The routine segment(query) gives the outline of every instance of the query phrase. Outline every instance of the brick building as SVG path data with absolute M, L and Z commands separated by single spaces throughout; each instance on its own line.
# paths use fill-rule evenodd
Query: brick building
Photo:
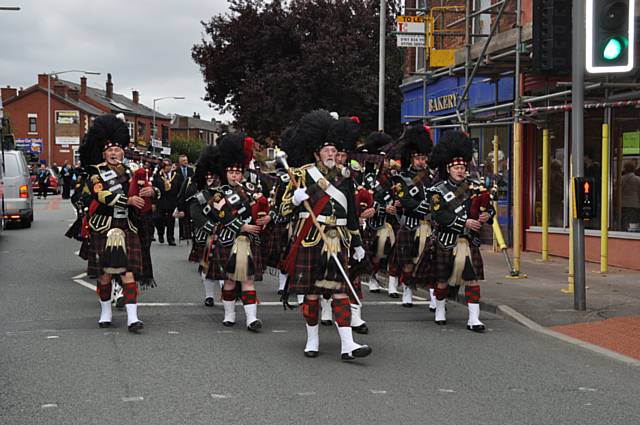
M 107 113 L 124 114 L 129 130 L 131 143 L 143 150 L 151 146 L 153 109 L 139 103 L 139 92 L 134 90 L 130 98 L 115 92 L 111 74 L 107 74 L 107 79 L 104 90 L 88 86 L 86 77 L 80 77 L 80 84 L 51 77 L 51 91 L 49 91 L 47 74 L 39 74 L 37 84 L 21 90 L 7 86 L 0 89 L 4 115 L 10 120 L 17 144 L 20 148 L 34 153 L 41 161 L 49 159 L 49 145 L 51 149 L 51 162 L 61 164 L 66 160 L 75 162 L 80 143 L 95 117 Z M 156 112 L 157 138 L 163 140 L 163 146 L 169 146 L 169 117 Z M 50 92 L 51 112 L 50 132 L 52 141 L 49 141 L 48 116 L 47 110 L 48 94 Z
M 172 115 L 170 127 L 171 137 L 173 139 L 178 137 L 188 139 L 196 138 L 208 145 L 214 145 L 222 130 L 222 123 L 214 119 L 210 121 L 200 119 L 200 115 L 195 113 L 194 113 L 192 117 L 177 115 Z

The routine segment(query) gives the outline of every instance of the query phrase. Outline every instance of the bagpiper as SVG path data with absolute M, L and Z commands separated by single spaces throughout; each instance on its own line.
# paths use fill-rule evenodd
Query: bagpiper
M 304 355 L 308 357 L 316 357 L 319 352 L 319 298 L 326 295 L 331 296 L 333 313 L 341 340 L 341 359 L 347 361 L 370 355 L 370 346 L 357 344 L 353 339 L 351 324 L 351 309 L 347 291 L 353 290 L 348 281 L 347 271 L 349 251 L 353 251 L 354 258 L 359 261 L 365 256 L 359 231 L 359 223 L 355 208 L 354 186 L 344 167 L 338 167 L 336 161 L 336 141 L 329 138 L 329 131 L 335 120 L 326 110 L 315 110 L 302 117 L 297 127 L 295 134 L 283 148 L 290 154 L 290 159 L 293 165 L 307 164 L 295 170 L 284 197 L 280 213 L 284 215 L 294 215 L 294 240 L 290 247 L 286 263 L 292 290 L 305 295 L 302 311 L 306 323 L 307 337 Z
M 416 266 L 428 251 L 428 241 L 431 234 L 431 226 L 428 220 L 429 208 L 429 201 L 426 190 L 431 186 L 432 178 L 427 161 L 433 147 L 430 130 L 426 125 L 418 124 L 406 128 L 399 145 L 403 171 L 393 178 L 393 191 L 402 212 L 399 229 L 391 258 L 389 262 L 389 294 L 392 295 L 398 282 L 403 285 L 402 303 L 403 307 L 413 307 L 412 290 L 416 288 L 418 282 L 426 285 L 427 276 L 418 275 Z
M 483 262 L 479 247 L 480 243 L 479 232 L 484 223 L 491 223 L 496 212 L 489 201 L 488 193 L 481 191 L 479 183 L 468 177 L 469 165 L 473 155 L 472 144 L 467 135 L 459 131 L 446 132 L 433 151 L 430 163 L 433 169 L 437 169 L 442 180 L 430 189 L 430 202 L 435 230 L 435 243 L 432 264 L 432 272 L 437 284 L 435 289 L 436 303 L 435 322 L 439 325 L 446 325 L 446 313 L 445 304 L 447 295 L 455 298 L 461 285 L 465 284 L 465 293 L 468 309 L 467 329 L 476 332 L 483 332 L 486 328 L 479 318 L 480 308 L 480 290 L 479 281 L 484 279 Z
M 236 323 L 235 303 L 238 297 L 238 285 L 240 289 L 239 297 L 244 305 L 247 329 L 257 333 L 262 327 L 262 321 L 257 318 L 257 296 L 255 286 L 255 281 L 261 281 L 264 269 L 260 234 L 271 219 L 268 202 L 262 193 L 251 183 L 244 179 L 244 172 L 251 159 L 251 150 L 244 150 L 248 140 L 244 135 L 228 133 L 219 139 L 220 152 L 217 171 L 222 185 L 202 193 L 198 203 L 193 203 L 191 209 L 191 217 L 204 217 L 204 224 L 198 227 L 210 233 L 215 232 L 215 244 L 209 261 L 207 279 L 225 281 L 222 291 L 222 301 L 224 309 L 223 326 L 232 326 Z
M 101 313 L 98 323 L 101 328 L 111 327 L 112 323 L 111 296 L 112 292 L 112 276 L 121 278 L 124 291 L 128 330 L 132 332 L 139 332 L 144 326 L 137 316 L 137 300 L 138 288 L 137 281 L 142 278 L 143 271 L 140 240 L 136 223 L 137 212 L 145 206 L 145 198 L 155 197 L 153 188 L 142 188 L 138 196 L 128 194 L 132 174 L 129 168 L 123 164 L 124 156 L 124 148 L 129 144 L 129 132 L 125 123 L 113 115 L 104 115 L 96 118 L 88 132 L 80 149 L 81 160 L 87 171 L 87 183 L 92 199 L 89 208 L 90 248 L 89 256 L 97 259 L 95 263 L 89 262 L 87 274 L 98 275 L 97 293 L 100 299 Z

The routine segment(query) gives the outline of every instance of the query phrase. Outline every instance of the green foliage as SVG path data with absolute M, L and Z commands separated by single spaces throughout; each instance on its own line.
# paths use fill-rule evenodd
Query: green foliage
M 232 113 L 236 120 L 236 126 L 259 138 L 279 136 L 285 127 L 312 109 L 323 108 L 343 116 L 359 115 L 365 132 L 377 129 L 379 0 L 230 0 L 230 14 L 213 16 L 208 22 L 203 22 L 205 36 L 200 43 L 193 46 L 192 57 L 200 67 L 205 83 L 207 101 L 219 111 Z M 400 115 L 403 51 L 395 46 L 394 25 L 398 2 L 390 0 L 387 9 L 385 131 L 396 136 L 400 129 Z
M 195 163 L 199 157 L 200 154 L 204 146 L 204 142 L 197 138 L 189 138 L 177 137 L 172 139 L 170 144 L 171 148 L 171 153 L 170 157 L 173 162 L 177 162 L 180 155 L 185 154 L 187 155 L 190 163 Z

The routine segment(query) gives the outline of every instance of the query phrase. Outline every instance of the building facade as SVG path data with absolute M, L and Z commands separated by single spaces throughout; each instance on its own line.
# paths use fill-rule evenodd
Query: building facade
M 212 118 L 210 121 L 200 119 L 200 114 L 194 113 L 192 117 L 184 116 L 175 114 L 171 116 L 170 130 L 172 138 L 197 139 L 208 145 L 215 145 L 217 139 L 221 133 L 222 129 L 222 123 Z

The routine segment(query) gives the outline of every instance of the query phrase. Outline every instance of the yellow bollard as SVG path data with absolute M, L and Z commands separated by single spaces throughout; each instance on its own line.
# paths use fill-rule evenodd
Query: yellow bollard
M 513 267 L 516 273 L 520 273 L 521 266 L 522 226 L 521 208 L 522 208 L 522 129 L 522 123 L 516 121 L 513 128 L 514 132 L 513 141 L 513 214 Z
M 498 165 L 499 159 L 499 139 L 497 134 L 495 134 L 492 142 L 493 146 L 493 170 L 494 178 L 498 175 L 499 171 Z M 503 249 L 499 245 L 499 244 L 494 231 L 493 246 L 494 252 L 498 252 L 499 249 Z M 498 203 L 497 199 L 493 203 L 494 209 L 498 214 Z M 494 221 L 498 222 L 497 221 L 497 215 Z

